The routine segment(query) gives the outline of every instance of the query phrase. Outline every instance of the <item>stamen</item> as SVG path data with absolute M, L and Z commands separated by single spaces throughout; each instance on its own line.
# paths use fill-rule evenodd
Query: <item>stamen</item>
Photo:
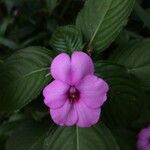
M 70 86 L 69 93 L 69 101 L 72 103 L 78 101 L 79 99 L 80 94 L 78 90 L 73 86 L 71 88 Z

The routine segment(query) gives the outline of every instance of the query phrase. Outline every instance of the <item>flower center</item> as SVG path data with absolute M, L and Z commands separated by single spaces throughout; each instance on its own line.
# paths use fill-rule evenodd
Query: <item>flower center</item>
M 80 94 L 78 90 L 73 86 L 71 86 L 69 90 L 69 95 L 68 93 L 69 97 L 69 100 L 71 103 L 75 102 L 79 100 Z

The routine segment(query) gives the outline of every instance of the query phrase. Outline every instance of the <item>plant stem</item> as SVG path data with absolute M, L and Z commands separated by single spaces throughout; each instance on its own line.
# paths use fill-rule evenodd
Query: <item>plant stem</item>
M 79 129 L 76 125 L 76 134 L 77 146 L 77 150 L 81 150 L 79 148 Z

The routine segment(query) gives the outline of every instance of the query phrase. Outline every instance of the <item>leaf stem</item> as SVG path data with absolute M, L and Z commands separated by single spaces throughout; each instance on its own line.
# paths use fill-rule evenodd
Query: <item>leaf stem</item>
M 49 73 L 44 76 L 47 77 L 51 75 L 50 73 Z
M 88 48 L 90 48 L 92 43 L 94 40 L 98 32 L 99 31 L 104 20 L 106 15 L 107 15 L 108 11 L 110 8 L 113 1 L 113 0 L 109 2 L 109 4 L 105 6 L 105 4 L 103 7 L 105 11 L 104 12 L 96 28 L 94 34 L 93 32 L 93 37 L 92 35 L 90 42 L 89 40 Z
M 77 150 L 81 150 L 79 148 L 79 129 L 76 125 L 76 134 L 77 146 Z

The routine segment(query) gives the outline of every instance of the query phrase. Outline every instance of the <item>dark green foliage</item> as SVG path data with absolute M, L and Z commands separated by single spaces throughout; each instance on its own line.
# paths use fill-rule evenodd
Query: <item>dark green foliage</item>
M 9 111 L 16 110 L 21 108 L 37 97 L 40 93 L 45 84 L 47 84 L 50 80 L 48 75 L 49 71 L 49 67 L 52 57 L 51 51 L 47 49 L 40 47 L 28 47 L 30 48 L 23 49 L 16 52 L 3 63 L 2 64 L 0 68 L 0 73 L 1 71 L 0 78 L 0 89 L 1 87 L 0 96 L 1 101 L 0 105 L 0 109 L 2 110 Z
M 112 41 L 114 41 L 120 32 L 123 26 L 125 26 L 127 22 L 127 18 L 129 15 L 133 7 L 133 5 L 135 1 L 133 0 L 87 0 L 83 9 L 82 10 L 79 14 L 77 18 L 76 24 L 81 30 L 87 42 L 89 42 L 88 47 L 89 49 L 92 48 L 98 52 L 104 51 L 104 49 L 110 45 Z
M 60 27 L 56 30 L 52 36 L 51 41 L 50 39 L 50 44 L 54 50 L 62 52 L 65 52 L 70 53 L 76 50 L 82 50 L 83 48 L 83 40 L 82 35 L 79 29 L 75 26 L 63 26 L 65 27 Z
M 150 30 L 150 4 L 149 0 L 0 0 L 0 150 L 132 150 L 136 149 L 137 134 L 141 129 L 150 125 Z M 43 103 L 42 89 L 52 80 L 49 69 L 51 62 L 55 55 L 64 52 L 70 54 L 76 50 L 81 50 L 87 52 L 91 57 L 95 64 L 95 73 L 108 82 L 109 86 L 108 100 L 103 106 L 100 121 L 94 126 L 89 128 L 65 127 L 58 127 L 51 119 L 48 108 Z
M 125 65 L 129 73 L 135 75 L 139 80 L 142 88 L 147 88 L 148 91 L 150 88 L 150 39 L 143 39 L 145 40 L 140 40 L 133 42 L 128 42 L 128 44 L 123 47 L 124 48 L 120 47 L 110 56 L 110 60 L 119 64 Z
M 44 140 L 47 135 L 46 136 L 48 129 L 49 131 L 50 126 L 48 122 L 47 123 L 43 122 L 44 123 L 34 122 L 30 122 L 32 121 L 25 122 L 24 120 L 19 126 L 10 137 L 7 142 L 6 145 L 6 150 L 13 150 L 11 149 L 20 150 L 41 150 L 43 149 L 44 141 Z
M 61 147 L 62 150 L 84 150 L 95 150 L 98 148 L 102 148 L 100 149 L 105 150 L 112 149 L 119 150 L 119 147 L 116 142 L 108 128 L 107 128 L 101 123 L 102 124 L 98 124 L 90 128 L 84 128 L 86 129 L 75 127 L 70 127 L 58 128 L 53 134 L 53 135 L 50 134 L 46 139 L 46 150 L 57 150 Z M 66 139 L 68 140 L 63 140 Z M 102 138 L 99 138 L 100 137 Z
M 134 77 L 129 74 L 127 69 L 123 66 L 112 63 L 106 62 L 97 62 L 96 65 L 96 71 L 97 75 L 101 77 L 107 81 L 110 87 L 109 94 L 109 98 L 104 107 L 104 112 L 103 110 L 104 118 L 104 119 L 110 128 L 111 127 L 123 126 L 127 127 L 131 126 L 132 122 L 137 119 L 140 115 L 142 111 L 142 109 L 146 100 L 146 97 L 144 93 L 141 89 L 140 84 L 138 86 L 138 81 Z

